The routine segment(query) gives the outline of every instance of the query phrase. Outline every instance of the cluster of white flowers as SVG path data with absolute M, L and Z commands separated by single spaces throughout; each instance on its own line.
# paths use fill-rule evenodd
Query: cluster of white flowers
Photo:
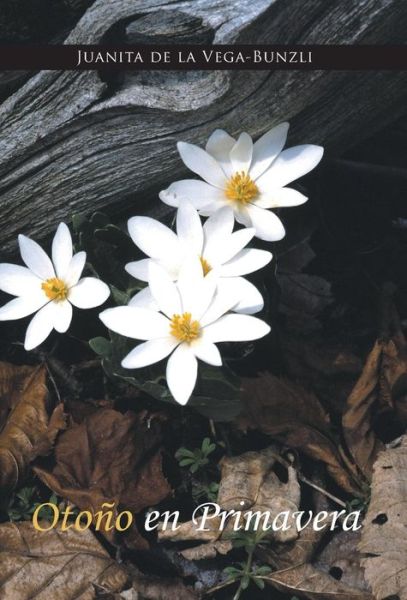
M 273 255 L 268 251 L 246 247 L 253 237 L 268 241 L 280 240 L 286 234 L 279 217 L 266 209 L 299 205 L 308 200 L 302 193 L 285 186 L 313 169 L 322 158 L 323 148 L 312 145 L 297 146 L 283 151 L 289 124 L 283 123 L 264 134 L 255 144 L 247 133 L 242 133 L 237 141 L 223 130 L 216 130 L 210 137 L 204 150 L 195 145 L 179 142 L 178 150 L 185 165 L 204 180 L 188 179 L 175 182 L 159 194 L 162 201 L 177 208 L 176 233 L 153 218 L 139 216 L 129 219 L 128 226 L 131 238 L 147 257 L 127 264 L 125 268 L 130 275 L 149 284 L 129 301 L 128 305 L 105 309 L 99 317 L 107 327 L 118 334 L 142 341 L 122 360 L 122 367 L 130 369 L 145 367 L 168 357 L 166 376 L 168 386 L 177 403 L 186 404 L 196 384 L 198 359 L 218 367 L 223 363 L 216 343 L 255 340 L 270 332 L 269 325 L 252 315 L 263 309 L 263 298 L 255 286 L 243 277 L 260 269 L 271 261 Z M 52 331 L 66 332 L 72 319 L 72 306 L 83 309 L 101 306 L 109 296 L 109 286 L 94 277 L 80 278 L 85 265 L 86 252 L 73 255 L 71 235 L 66 225 L 61 222 L 52 243 L 52 261 L 38 244 L 23 235 L 19 236 L 20 253 L 27 267 L 0 263 L 0 289 L 17 297 L 0 308 L 0 320 L 18 319 L 36 312 L 26 331 L 25 349 L 30 350 L 42 343 Z M 233 232 L 235 220 L 245 227 Z M 201 217 L 210 217 L 202 224 Z

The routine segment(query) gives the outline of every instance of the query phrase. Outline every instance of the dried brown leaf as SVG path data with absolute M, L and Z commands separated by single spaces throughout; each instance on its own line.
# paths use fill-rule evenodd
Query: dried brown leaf
M 257 378 L 243 380 L 243 398 L 244 408 L 242 413 L 237 419 L 237 426 L 244 431 L 253 428 L 270 435 L 292 448 L 300 450 L 315 460 L 325 463 L 330 474 L 343 489 L 350 493 L 360 493 L 356 476 L 345 463 L 337 441 L 332 434 L 328 416 L 314 394 L 293 383 L 276 377 L 269 373 L 265 373 Z
M 407 524 L 407 436 L 404 436 L 396 447 L 386 449 L 380 453 L 374 465 L 371 492 L 371 500 L 365 520 L 359 550 L 368 556 L 361 562 L 365 569 L 365 578 L 370 584 L 377 600 L 392 597 L 407 600 L 407 540 L 406 536 Z
M 172 578 L 165 578 L 149 576 L 138 574 L 140 575 L 133 576 L 133 587 L 140 595 L 140 599 L 147 600 L 198 600 L 198 596 L 193 591 L 188 588 L 179 580 Z
M 288 482 L 282 483 L 272 468 L 275 462 L 276 450 L 271 447 L 259 452 L 248 452 L 238 456 L 224 458 L 221 463 L 221 479 L 218 496 L 218 503 L 224 510 L 245 510 L 250 508 L 252 512 L 258 511 L 263 512 L 269 511 L 273 519 L 278 514 L 286 511 L 290 514 L 298 509 L 300 498 L 300 488 L 295 471 L 291 466 L 288 470 Z M 286 531 L 270 531 L 269 535 L 279 542 L 286 542 L 297 538 L 298 532 L 293 522 Z
M 100 511 L 103 503 L 114 503 L 117 510 L 121 507 L 135 514 L 160 502 L 170 494 L 171 489 L 162 472 L 161 443 L 161 428 L 158 419 L 148 419 L 145 414 L 137 415 L 130 412 L 123 414 L 117 411 L 106 408 L 89 415 L 79 424 L 75 424 L 60 436 L 55 448 L 55 457 L 56 463 L 52 470 L 36 467 L 35 472 L 53 491 L 83 510 Z M 147 543 L 133 525 L 130 533 L 134 539 L 126 538 L 133 547 L 146 548 Z M 115 541 L 113 532 L 103 532 L 110 541 Z
M 224 458 L 221 462 L 221 480 L 219 488 L 217 503 L 223 511 L 242 511 L 242 523 L 244 519 L 244 512 L 249 509 L 253 512 L 265 513 L 270 512 L 271 520 L 279 513 L 287 511 L 291 513 L 298 510 L 300 499 L 300 488 L 295 471 L 291 466 L 288 470 L 288 479 L 286 483 L 281 482 L 272 469 L 276 460 L 275 455 L 276 450 L 272 447 L 257 452 L 248 452 L 238 456 Z M 223 521 L 221 517 L 212 516 L 205 524 L 205 530 L 200 531 L 200 525 L 202 518 L 180 524 L 176 530 L 169 528 L 158 532 L 159 540 L 176 542 L 185 541 L 204 541 L 207 543 L 179 552 L 186 558 L 190 560 L 197 560 L 215 557 L 217 553 L 225 554 L 232 549 L 231 534 L 233 535 L 234 517 Z M 269 531 L 267 535 L 278 542 L 287 542 L 298 537 L 298 532 L 293 519 L 286 531 Z
M 46 369 L 42 367 L 15 366 L 7 363 L 0 363 L 0 487 L 4 495 L 10 493 L 21 479 L 27 467 L 37 456 L 45 454 L 51 449 L 58 431 L 64 427 L 63 409 L 62 405 L 57 406 L 50 420 L 47 409 Z
M 89 530 L 77 532 L 73 528 L 63 533 L 54 529 L 47 531 L 36 531 L 29 521 L 19 523 L 8 523 L 0 525 L 0 597 L 4 600 L 92 600 L 96 597 L 94 583 L 112 592 L 120 592 L 124 587 L 128 578 L 125 570 L 112 559 Z
M 371 594 L 362 590 L 355 589 L 339 582 L 328 574 L 315 568 L 312 564 L 303 564 L 280 571 L 275 572 L 268 576 L 266 580 L 283 593 L 288 593 L 307 598 L 310 600 L 372 600 Z
M 363 371 L 348 399 L 342 421 L 344 436 L 349 450 L 362 473 L 370 480 L 374 460 L 383 446 L 373 430 L 373 411 L 377 404 L 383 349 L 382 343 L 376 342 L 366 361 Z
M 225 555 L 233 549 L 233 545 L 231 540 L 216 540 L 218 541 L 211 542 L 181 551 L 180 553 L 185 559 L 190 560 L 201 560 L 205 559 L 216 558 L 217 554 Z
M 314 564 L 318 569 L 332 575 L 342 583 L 352 588 L 370 593 L 370 589 L 364 577 L 364 571 L 361 565 L 361 556 L 358 547 L 360 540 L 360 531 L 349 531 L 339 530 L 318 557 Z

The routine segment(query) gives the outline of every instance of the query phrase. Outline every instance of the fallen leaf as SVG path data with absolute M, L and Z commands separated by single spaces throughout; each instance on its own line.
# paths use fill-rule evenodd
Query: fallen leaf
M 346 492 L 360 495 L 360 490 L 356 472 L 352 472 L 352 466 L 345 462 L 345 458 L 338 442 L 333 435 L 330 425 L 329 418 L 314 394 L 291 382 L 276 377 L 269 373 L 265 373 L 254 379 L 242 379 L 244 409 L 236 421 L 237 426 L 244 431 L 248 429 L 256 429 L 275 438 L 289 447 L 300 450 L 315 460 L 325 463 L 329 473 Z
M 406 536 L 407 522 L 407 434 L 401 440 L 399 444 L 392 448 L 388 448 L 380 453 L 374 465 L 371 489 L 371 500 L 365 520 L 359 550 L 367 557 L 362 560 L 362 565 L 365 569 L 365 577 L 371 586 L 377 600 L 389 598 L 407 599 L 407 540 Z
M 275 572 L 265 578 L 267 582 L 272 583 L 275 588 L 284 593 L 293 594 L 313 600 L 373 600 L 371 594 L 362 590 L 357 590 L 339 582 L 328 574 L 315 568 L 312 564 L 304 564 L 281 571 Z
M 286 511 L 290 513 L 298 510 L 300 499 L 300 488 L 295 471 L 291 466 L 288 470 L 288 481 L 283 484 L 272 469 L 276 461 L 276 449 L 271 447 L 258 452 L 248 452 L 238 456 L 224 458 L 221 462 L 221 475 L 217 503 L 222 511 L 242 511 L 240 525 L 244 520 L 244 512 L 248 510 L 261 513 L 270 512 L 271 520 L 279 513 Z M 218 554 L 226 554 L 234 547 L 231 538 L 234 532 L 235 520 L 233 516 L 222 521 L 222 517 L 213 516 L 205 522 L 205 528 L 200 528 L 202 518 L 180 524 L 174 531 L 171 527 L 159 531 L 158 536 L 160 541 L 182 542 L 187 541 L 202 541 L 206 543 L 185 550 L 180 550 L 180 554 L 189 560 L 200 560 L 214 557 Z M 288 542 L 298 537 L 298 532 L 294 521 L 286 530 L 269 531 L 266 535 L 276 542 Z
M 405 426 L 407 385 L 407 347 L 404 335 L 400 334 L 389 340 L 377 340 L 367 359 L 363 371 L 347 401 L 347 407 L 343 417 L 344 436 L 348 447 L 358 467 L 368 480 L 371 479 L 373 463 L 384 446 L 375 432 L 375 422 L 379 420 L 384 412 L 394 411 L 401 420 L 401 427 Z
M 321 552 L 314 564 L 318 569 L 329 574 L 342 583 L 352 588 L 370 593 L 370 589 L 364 577 L 364 571 L 361 565 L 361 556 L 358 547 L 360 540 L 360 531 L 347 531 L 340 529 L 334 536 L 329 543 Z
M 280 591 L 313 600 L 373 600 L 367 584 L 364 578 L 360 563 L 360 556 L 357 549 L 358 533 L 338 531 L 318 556 L 317 553 L 323 539 L 329 535 L 328 530 L 315 531 L 310 525 L 300 532 L 298 539 L 290 544 L 280 544 L 276 547 L 260 549 L 259 556 L 264 561 L 272 565 L 275 571 L 265 580 Z
M 348 448 L 361 472 L 370 480 L 373 463 L 383 446 L 373 429 L 373 412 L 377 408 L 381 377 L 381 369 L 383 356 L 386 346 L 377 340 L 367 359 L 361 375 L 348 398 L 346 408 L 342 420 L 344 436 Z
M 117 411 L 106 408 L 89 415 L 79 424 L 75 424 L 60 436 L 55 447 L 55 465 L 50 471 L 36 466 L 35 472 L 55 493 L 68 500 L 81 509 L 96 512 L 102 510 L 102 503 L 115 503 L 115 514 L 121 508 L 136 515 L 149 506 L 154 506 L 170 494 L 171 489 L 162 472 L 161 441 L 161 429 L 158 418 L 149 419 L 145 413 L 137 415 L 130 412 L 123 414 Z M 126 542 L 134 548 L 147 548 L 148 544 L 133 526 L 126 534 Z M 116 539 L 114 531 L 101 531 L 113 543 Z
M 269 511 L 272 518 L 283 511 L 291 513 L 298 510 L 301 494 L 296 472 L 292 467 L 288 468 L 288 479 L 286 483 L 282 483 L 272 468 L 276 461 L 276 450 L 271 447 L 259 452 L 248 452 L 236 457 L 225 457 L 221 462 L 221 479 L 217 501 L 224 510 L 239 510 L 243 511 L 249 509 L 253 512 L 257 511 L 261 512 Z M 268 536 L 279 542 L 286 542 L 297 538 L 298 534 L 295 524 L 291 523 L 290 527 L 286 531 L 280 530 L 274 531 L 270 530 Z
M 0 363 L 0 487 L 3 495 L 8 495 L 17 485 L 23 476 L 28 465 L 38 456 L 46 454 L 51 449 L 58 431 L 64 427 L 63 409 L 62 405 L 58 405 L 50 419 L 48 412 L 46 380 L 46 371 L 44 367 L 15 366 L 7 363 Z
M 140 574 L 133 577 L 133 586 L 140 595 L 140 600 L 198 600 L 198 596 L 193 591 L 188 588 L 179 580 L 172 578 L 165 578 L 150 576 Z
M 30 522 L 0 524 L 0 595 L 3 600 L 92 600 L 96 597 L 93 584 L 97 584 L 112 592 L 118 592 L 124 588 L 128 578 L 126 571 L 112 559 L 89 530 L 77 531 L 72 528 L 65 532 L 52 529 L 48 531 L 36 531 Z
M 180 552 L 181 555 L 188 560 L 201 560 L 205 559 L 216 558 L 218 554 L 225 555 L 233 549 L 233 545 L 231 540 L 216 540 L 218 541 L 211 542 L 187 549 Z

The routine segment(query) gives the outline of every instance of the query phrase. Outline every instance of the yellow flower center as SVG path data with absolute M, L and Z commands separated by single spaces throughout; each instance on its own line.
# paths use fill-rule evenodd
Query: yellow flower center
M 227 198 L 232 201 L 242 204 L 247 204 L 258 196 L 259 190 L 255 182 L 251 179 L 249 175 L 243 171 L 236 173 L 228 180 L 225 192 Z
M 46 295 L 50 300 L 54 300 L 58 302 L 66 299 L 68 295 L 68 289 L 64 281 L 60 279 L 55 277 L 46 280 L 41 286 L 43 290 Z
M 182 315 L 174 314 L 171 320 L 170 325 L 170 332 L 176 339 L 180 341 L 189 343 L 198 338 L 201 330 L 200 325 L 198 321 L 192 319 L 191 313 L 184 312 Z
M 202 267 L 204 276 L 206 276 L 212 269 L 211 265 L 208 262 L 203 256 L 199 256 Z

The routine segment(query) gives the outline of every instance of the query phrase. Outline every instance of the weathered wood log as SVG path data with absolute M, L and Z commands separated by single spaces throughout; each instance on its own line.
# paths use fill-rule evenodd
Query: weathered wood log
M 186 173 L 176 151 L 175 142 L 179 139 L 202 144 L 213 129 L 219 126 L 235 134 L 244 129 L 257 136 L 281 120 L 290 120 L 292 126 L 289 143 L 320 143 L 335 155 L 393 121 L 406 111 L 407 72 L 265 71 L 239 72 L 132 72 L 102 80 L 97 71 L 40 72 L 0 106 L 0 230 L 5 254 L 14 250 L 16 234 L 23 231 L 40 239 L 52 230 L 59 219 L 68 220 L 73 212 L 89 213 L 97 209 L 107 209 L 112 214 L 146 211 L 159 204 L 156 192 Z M 165 0 L 98 0 L 87 11 L 67 39 L 67 43 L 99 43 L 106 39 L 155 42 L 188 40 L 188 28 L 204 41 L 211 40 L 215 43 L 405 43 L 407 39 L 407 8 L 404 0 L 264 0 L 189 0 L 169 3 Z

